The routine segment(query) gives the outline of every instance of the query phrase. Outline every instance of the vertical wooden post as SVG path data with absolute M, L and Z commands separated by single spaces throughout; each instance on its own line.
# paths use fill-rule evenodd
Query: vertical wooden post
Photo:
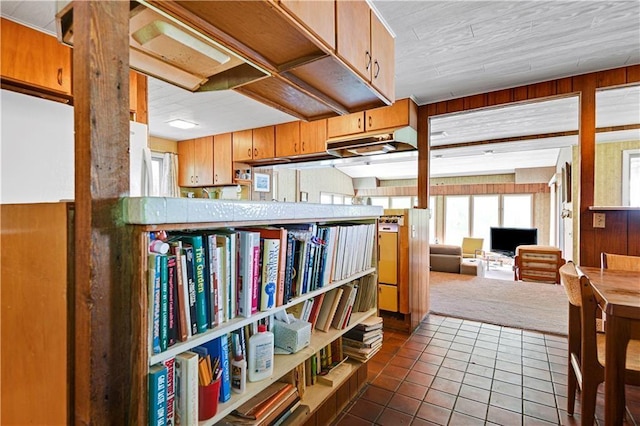
M 429 137 L 429 122 L 428 105 L 418 107 L 418 124 L 417 129 L 418 151 L 418 163 L 417 184 L 418 208 L 432 208 L 429 204 L 430 174 L 429 165 L 430 154 Z M 430 230 L 432 233 L 434 230 Z
M 596 80 L 594 74 L 587 74 L 574 78 L 573 89 L 580 91 L 579 120 L 579 197 L 578 202 L 579 216 L 579 234 L 578 238 L 579 258 L 575 262 L 588 266 L 597 266 L 595 259 L 588 254 L 593 251 L 589 249 L 594 240 L 594 231 L 592 225 L 592 214 L 589 210 L 589 206 L 593 206 L 594 200 L 595 176 L 595 141 L 596 117 L 595 104 Z
M 129 2 L 113 1 L 76 1 L 74 5 L 74 71 L 73 75 L 75 132 L 75 334 L 75 348 L 74 419 L 76 424 L 128 424 L 130 407 L 131 355 L 130 289 L 132 281 L 131 241 L 126 227 L 118 221 L 118 199 L 129 192 L 129 73 L 128 24 Z

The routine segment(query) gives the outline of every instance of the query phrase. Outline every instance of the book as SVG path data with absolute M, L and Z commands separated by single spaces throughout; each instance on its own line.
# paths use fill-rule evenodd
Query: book
M 187 426 L 198 426 L 198 354 L 188 351 L 177 355 L 175 359 L 176 385 L 176 425 Z
M 160 306 L 161 302 L 160 287 L 160 281 L 161 255 L 153 253 L 150 253 L 148 257 L 148 278 L 150 315 L 149 322 L 151 326 L 151 333 L 150 331 L 152 352 L 156 354 L 161 352 L 160 341 Z
M 228 338 L 227 333 L 221 336 L 203 344 L 199 347 L 206 349 L 212 360 L 218 358 L 222 371 L 220 389 L 219 402 L 227 402 L 231 397 L 231 379 Z
M 350 346 L 356 348 L 370 348 L 376 346 L 378 342 L 382 340 L 382 335 L 380 335 L 379 338 L 374 339 L 367 342 L 365 342 L 358 340 L 351 339 L 343 336 L 342 339 L 342 344 L 346 346 Z
M 188 292 L 185 286 L 186 272 L 184 269 L 186 266 L 181 244 L 172 244 L 171 251 L 176 257 L 176 279 L 177 287 L 176 292 L 177 306 L 177 310 L 176 314 L 178 327 L 178 340 L 185 341 L 189 336 L 190 320 L 187 315 L 188 315 L 187 302 L 188 304 Z
M 297 406 L 297 408 L 287 417 L 281 421 L 274 423 L 274 426 L 286 426 L 302 424 L 309 414 L 310 410 L 309 406 L 302 404 Z
M 289 410 L 295 409 L 300 403 L 300 398 L 295 387 L 292 387 L 270 407 L 264 414 L 263 418 L 256 424 L 259 426 L 273 425 L 275 421 L 283 416 Z
M 201 235 L 184 234 L 179 237 L 182 241 L 191 245 L 193 252 L 193 274 L 195 285 L 196 318 L 197 332 L 202 333 L 208 329 L 206 296 L 205 289 L 208 289 L 208 278 L 206 274 L 205 254 L 203 244 L 203 240 Z
M 237 283 L 238 291 L 238 315 L 249 318 L 252 314 L 253 286 L 258 281 L 254 279 L 255 263 L 259 261 L 260 239 L 260 233 L 244 230 L 238 232 L 239 245 L 238 243 L 238 262 L 239 262 Z M 256 310 L 257 308 L 257 299 L 256 301 Z
M 325 293 L 321 293 L 313 299 L 313 306 L 311 309 L 309 316 L 307 320 L 311 325 L 312 330 L 314 329 L 317 322 L 318 316 L 325 297 Z
M 382 329 L 383 325 L 383 318 L 378 316 L 370 316 L 362 321 L 353 328 L 364 331 L 370 331 L 380 329 Z
M 278 228 L 272 227 L 265 227 L 263 228 L 246 228 L 250 231 L 259 233 L 261 238 L 278 239 L 280 242 L 280 250 L 278 258 L 278 277 L 276 283 L 276 306 L 280 306 L 284 303 L 285 297 L 285 279 L 287 260 L 287 251 L 289 238 L 287 229 L 283 227 Z
M 168 348 L 168 321 L 169 313 L 168 278 L 167 255 L 160 255 L 160 329 L 160 348 L 162 352 Z
M 356 328 L 352 328 L 352 329 L 346 332 L 343 336 L 351 339 L 360 341 L 367 342 L 378 335 L 381 334 L 381 330 L 374 330 L 366 331 L 360 330 Z
M 252 397 L 246 402 L 237 407 L 233 412 L 233 414 L 239 417 L 255 420 L 258 418 L 256 414 L 260 408 L 266 404 L 270 400 L 277 397 L 277 395 L 285 392 L 294 386 L 290 384 L 282 382 L 274 382 Z
M 206 281 L 208 284 L 205 289 L 206 317 L 208 328 L 213 328 L 218 325 L 218 319 L 217 315 L 218 309 L 218 300 L 216 296 L 217 288 L 219 286 L 217 272 L 217 252 L 216 237 L 215 233 L 207 232 L 202 233 L 205 261 L 205 273 L 207 277 Z
M 292 300 L 293 294 L 293 280 L 295 279 L 294 260 L 294 256 L 295 248 L 297 241 L 289 232 L 287 235 L 287 244 L 285 257 L 286 261 L 285 265 L 284 284 L 284 288 L 283 303 L 287 303 Z
M 190 333 L 192 336 L 198 334 L 197 311 L 196 305 L 197 305 L 195 273 L 195 264 L 194 260 L 193 249 L 190 244 L 183 243 L 183 250 L 185 257 L 185 267 L 187 280 L 188 302 L 190 325 Z
M 341 297 L 343 292 L 342 288 L 339 287 L 324 293 L 325 295 L 318 317 L 316 324 L 316 329 L 327 332 L 330 327 Z
M 166 410 L 167 388 L 167 368 L 161 364 L 157 364 L 150 367 L 148 375 L 149 425 L 152 426 L 166 426 L 167 424 Z
M 175 363 L 175 358 L 171 358 L 166 360 L 161 363 L 167 368 L 166 395 L 166 421 L 167 425 L 171 425 L 175 424 L 175 406 L 176 386 Z
M 349 304 L 352 300 L 352 296 L 355 297 L 355 292 L 356 290 L 353 283 L 349 283 L 340 287 L 343 291 L 342 297 L 341 297 L 331 324 L 331 326 L 337 329 L 342 329 L 342 325 L 343 323 L 349 307 Z
M 177 306 L 177 275 L 176 268 L 177 260 L 175 255 L 169 255 L 167 258 L 168 291 L 168 346 L 174 345 L 178 339 Z
M 269 425 L 276 426 L 281 425 L 286 419 L 290 417 L 301 404 L 301 395 L 293 394 L 294 398 L 289 402 L 285 401 L 282 406 L 286 405 L 285 409 L 280 411 L 280 413 L 274 418 L 270 420 L 267 420 Z
M 263 238 L 262 263 L 262 276 L 260 296 L 260 311 L 265 311 L 276 307 L 276 295 L 278 284 L 279 263 L 280 251 L 280 239 Z

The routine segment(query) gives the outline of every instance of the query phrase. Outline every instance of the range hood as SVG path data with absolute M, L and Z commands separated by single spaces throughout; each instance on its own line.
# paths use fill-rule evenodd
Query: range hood
M 327 152 L 337 157 L 346 157 L 365 156 L 415 150 L 417 149 L 417 134 L 416 130 L 408 126 L 387 132 L 372 132 L 327 139 Z
M 256 80 L 270 76 L 269 72 L 246 60 L 202 33 L 142 0 L 130 2 L 130 67 L 144 74 L 149 75 L 192 92 L 230 89 Z M 73 46 L 73 1 L 60 11 L 56 16 L 58 37 L 61 42 Z

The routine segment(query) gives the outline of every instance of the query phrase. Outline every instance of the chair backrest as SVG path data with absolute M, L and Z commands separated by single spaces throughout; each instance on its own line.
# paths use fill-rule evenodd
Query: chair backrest
M 596 336 L 597 332 L 596 320 L 598 307 L 589 278 L 580 272 L 578 272 L 578 276 L 580 284 L 581 302 L 581 343 L 582 347 L 581 351 L 582 359 L 581 361 L 583 373 L 598 369 L 600 374 L 602 374 L 601 365 L 598 361 L 598 357 L 597 340 Z
M 573 262 L 568 262 L 559 269 L 560 279 L 570 303 L 575 306 L 582 307 L 582 299 L 580 285 L 581 287 L 580 278 Z
M 464 237 L 462 241 L 462 252 L 464 256 L 465 254 L 475 256 L 477 250 L 482 250 L 484 241 L 484 238 L 480 238 Z
M 632 271 L 640 272 L 640 256 L 631 256 L 625 255 L 613 254 L 602 252 L 601 255 L 601 268 L 606 269 Z

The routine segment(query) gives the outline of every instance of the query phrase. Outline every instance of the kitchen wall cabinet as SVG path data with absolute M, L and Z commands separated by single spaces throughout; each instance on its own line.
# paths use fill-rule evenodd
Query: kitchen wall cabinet
M 275 157 L 275 126 L 267 126 L 262 128 L 250 129 L 233 133 L 233 162 L 252 162 L 257 160 L 270 159 Z
M 336 1 L 337 42 L 336 51 L 338 56 L 346 62 L 363 78 L 381 93 L 384 98 L 395 100 L 395 87 L 394 83 L 395 59 L 394 38 L 365 0 L 356 1 Z
M 26 90 L 30 89 L 34 92 L 40 92 L 43 96 L 66 102 L 71 101 L 72 91 L 72 53 L 70 48 L 59 43 L 55 37 L 19 24 L 6 19 L 1 19 L 1 36 L 2 40 L 1 57 L 1 67 L 2 87 L 11 86 Z
M 336 40 L 335 31 L 335 5 L 333 1 L 286 0 L 280 0 L 279 3 L 285 11 L 289 12 L 297 21 L 310 31 L 330 48 L 335 49 Z
M 417 130 L 417 106 L 410 98 L 405 98 L 387 107 L 383 107 L 343 116 L 329 118 L 327 121 L 327 137 L 329 138 L 352 135 L 362 133 L 409 126 Z
M 214 184 L 213 173 L 213 136 L 207 136 L 178 142 L 179 174 L 179 185 L 183 187 L 196 187 L 211 186 Z
M 326 119 L 309 122 L 301 121 L 280 124 L 275 126 L 275 154 L 276 158 L 303 156 L 326 153 Z
M 224 133 L 226 134 L 214 135 L 213 138 L 213 185 L 233 185 L 233 164 L 232 153 L 233 149 L 232 144 L 232 133 Z

